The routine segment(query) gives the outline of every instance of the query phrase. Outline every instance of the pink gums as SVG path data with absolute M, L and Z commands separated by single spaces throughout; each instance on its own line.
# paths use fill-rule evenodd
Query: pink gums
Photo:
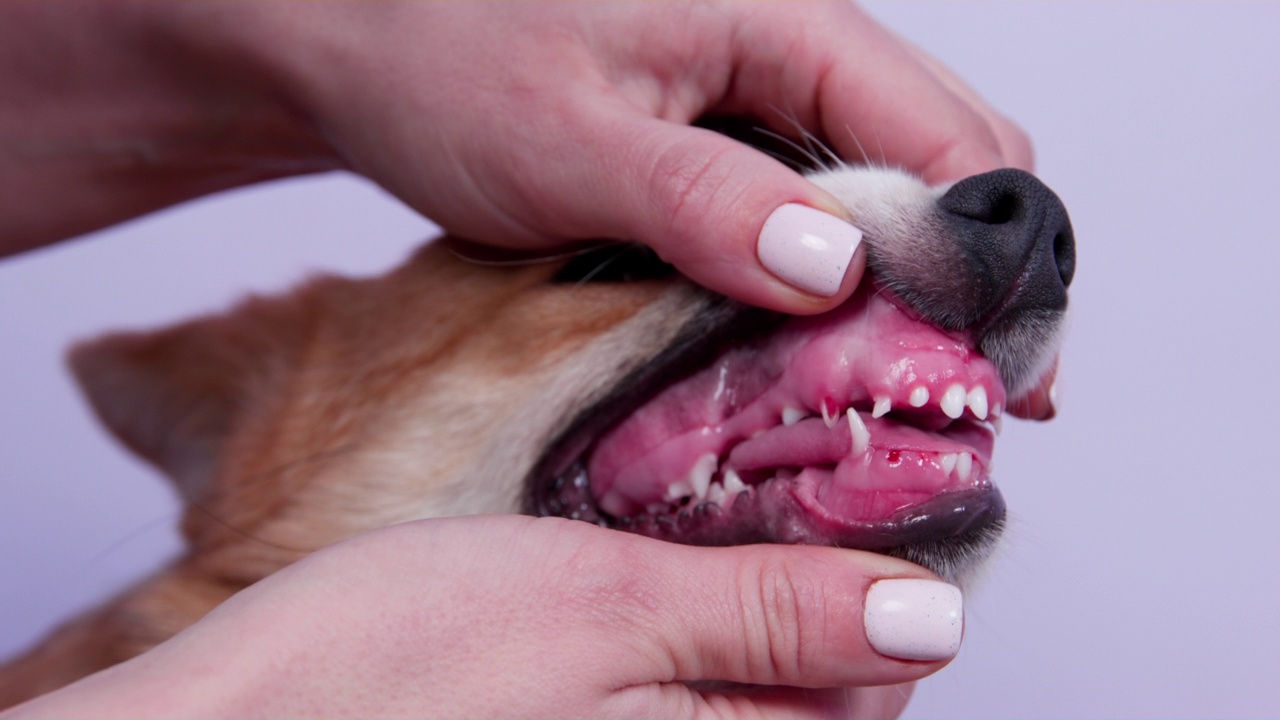
M 876 290 L 864 288 L 840 308 L 820 316 L 792 319 L 764 341 L 728 350 L 705 369 L 669 387 L 600 439 L 586 464 L 593 491 L 603 510 L 618 518 L 654 510 L 658 505 L 690 499 L 731 506 L 739 477 L 749 486 L 778 478 L 792 483 L 797 497 L 809 512 L 843 522 L 876 520 L 950 490 L 978 487 L 986 482 L 993 441 L 992 428 L 976 416 L 1000 413 L 1006 395 L 995 368 L 965 341 L 918 320 Z M 958 386 L 967 393 L 981 387 L 986 401 L 964 407 L 958 421 L 944 414 L 938 402 Z M 889 399 L 892 415 L 872 418 L 874 403 Z M 865 427 L 870 440 L 859 448 L 857 422 Z M 918 408 L 913 405 L 923 394 L 926 390 L 930 399 Z M 852 407 L 856 421 L 846 415 Z

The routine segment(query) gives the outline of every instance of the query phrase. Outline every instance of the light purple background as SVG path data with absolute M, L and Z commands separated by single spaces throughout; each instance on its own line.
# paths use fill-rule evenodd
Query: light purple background
M 874 14 L 942 59 L 1031 132 L 1037 142 L 1040 174 L 1067 201 L 1080 249 L 1059 419 L 1050 425 L 1009 423 L 997 452 L 997 478 L 1014 513 L 1009 540 L 990 577 L 970 599 L 965 647 L 950 668 L 922 684 L 908 713 L 913 717 L 1176 717 L 1280 715 L 1280 580 L 1276 580 L 1280 501 L 1280 365 L 1276 314 L 1280 304 L 1280 142 L 1280 5 L 873 4 Z M 93 425 L 61 366 L 60 354 L 71 340 L 115 328 L 153 325 L 222 306 L 246 291 L 280 290 L 317 268 L 365 273 L 391 266 L 431 229 L 361 180 L 331 176 L 279 183 L 203 200 L 69 244 L 0 264 L 0 655 L 30 643 L 55 622 L 136 578 L 176 550 L 175 503 L 163 482 L 108 441 Z

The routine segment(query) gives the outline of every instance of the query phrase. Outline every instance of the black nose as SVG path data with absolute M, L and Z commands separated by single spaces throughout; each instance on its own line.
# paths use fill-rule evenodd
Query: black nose
M 970 297 L 964 298 L 969 317 L 979 329 L 997 324 L 1002 317 L 1013 313 L 1062 310 L 1067 304 L 1067 288 L 1074 274 L 1075 246 L 1070 220 L 1063 204 L 1051 190 L 1029 173 L 1014 169 L 1001 169 L 965 179 L 955 184 L 937 201 L 945 221 L 970 265 L 969 273 L 977 282 Z

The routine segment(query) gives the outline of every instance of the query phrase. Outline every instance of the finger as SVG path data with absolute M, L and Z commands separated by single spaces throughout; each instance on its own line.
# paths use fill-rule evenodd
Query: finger
M 824 135 L 846 159 L 866 156 L 871 162 L 902 166 L 932 183 L 951 181 L 1006 165 L 998 135 L 984 114 L 950 88 L 905 45 L 856 6 L 849 4 L 826 4 L 814 9 L 830 16 L 821 18 L 789 12 L 790 8 L 767 8 L 747 16 L 736 52 L 740 70 L 735 79 L 736 95 L 725 99 L 729 110 L 743 110 L 768 120 L 780 111 L 793 113 L 804 127 Z
M 567 158 L 564 166 L 578 173 L 565 181 L 579 199 L 578 226 L 565 234 L 582 236 L 587 226 L 595 233 L 643 241 L 695 282 L 746 303 L 794 314 L 810 314 L 830 309 L 848 297 L 860 280 L 866 263 L 859 230 L 848 223 L 845 209 L 835 198 L 769 156 L 716 133 L 619 111 L 605 119 L 599 117 L 581 124 L 573 151 L 581 157 Z
M 942 668 L 958 650 L 964 624 L 959 590 L 936 579 L 919 566 L 885 556 L 831 548 L 762 545 L 726 548 L 695 548 L 627 537 L 626 563 L 613 563 L 632 586 L 639 578 L 647 592 L 646 603 L 635 603 L 626 628 L 618 628 L 615 616 L 607 631 L 637 651 L 631 677 L 622 678 L 630 687 L 656 683 L 715 681 L 807 688 L 874 686 L 911 682 Z
M 1025 131 L 991 106 L 966 82 L 948 68 L 918 46 L 895 33 L 895 37 L 920 63 L 931 71 L 945 87 L 965 102 L 987 121 L 994 133 L 1006 166 L 1018 168 L 1035 173 L 1034 149 L 1031 140 Z

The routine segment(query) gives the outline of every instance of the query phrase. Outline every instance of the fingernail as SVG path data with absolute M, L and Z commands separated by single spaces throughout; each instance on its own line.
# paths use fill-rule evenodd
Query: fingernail
M 757 248 L 758 256 L 763 265 L 779 278 L 796 287 L 814 294 L 829 297 L 838 292 L 849 264 L 862 239 L 862 231 L 832 215 L 804 205 L 792 203 L 780 206 L 768 217 L 759 235 Z
M 868 591 L 865 606 L 865 628 L 868 639 L 876 651 L 888 657 L 904 660 L 935 661 L 953 658 L 958 652 L 963 634 L 963 598 L 960 589 L 944 582 L 920 579 L 888 579 L 875 582 Z

